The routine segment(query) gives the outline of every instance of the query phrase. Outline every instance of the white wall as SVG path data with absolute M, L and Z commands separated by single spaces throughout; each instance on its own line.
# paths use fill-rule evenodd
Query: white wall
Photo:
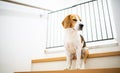
M 117 36 L 117 40 L 119 43 L 120 45 L 120 7 L 119 9 L 120 5 L 120 0 L 110 0 L 110 3 L 112 8 L 113 15 L 115 23 Z M 109 1 L 109 0 L 108 0 L 108 1 Z
M 0 1 L 0 73 L 12 73 L 16 71 L 30 71 L 31 69 L 31 60 L 35 58 L 38 58 L 42 56 L 41 50 L 45 48 L 46 36 L 46 17 L 40 18 L 40 12 L 42 11 L 34 9 L 20 6 L 18 5 L 11 4 L 3 2 Z

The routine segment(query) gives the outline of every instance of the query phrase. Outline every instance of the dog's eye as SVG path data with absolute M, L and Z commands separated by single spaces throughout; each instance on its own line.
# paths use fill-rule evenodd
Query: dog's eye
M 77 19 L 73 19 L 73 21 L 77 21 Z

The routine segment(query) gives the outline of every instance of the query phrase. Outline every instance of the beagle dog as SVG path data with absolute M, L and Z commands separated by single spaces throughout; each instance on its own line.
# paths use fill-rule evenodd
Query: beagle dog
M 76 58 L 76 69 L 83 69 L 84 67 L 84 65 L 81 67 L 80 63 L 81 64 L 81 60 L 82 57 L 84 61 L 82 61 L 85 63 L 82 63 L 83 64 L 86 63 L 86 60 L 89 52 L 88 51 L 88 47 L 87 49 L 86 44 L 83 37 L 80 33 L 80 31 L 82 31 L 84 25 L 81 23 L 81 18 L 77 15 L 73 14 L 69 14 L 71 15 L 66 16 L 62 22 L 62 26 L 64 27 L 65 31 L 64 48 L 65 46 L 66 50 L 66 59 L 67 65 L 66 69 L 71 69 L 72 63 L 73 58 Z

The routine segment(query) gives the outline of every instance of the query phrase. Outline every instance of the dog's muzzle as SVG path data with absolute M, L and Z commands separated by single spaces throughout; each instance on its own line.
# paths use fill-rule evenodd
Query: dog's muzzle
M 79 30 L 82 30 L 84 25 L 83 24 L 79 24 Z

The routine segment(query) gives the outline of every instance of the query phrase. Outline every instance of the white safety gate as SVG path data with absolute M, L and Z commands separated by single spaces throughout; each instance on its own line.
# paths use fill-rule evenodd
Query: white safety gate
M 111 17 L 108 4 L 107 0 L 84 0 L 84 2 L 82 2 L 76 5 L 74 5 L 70 7 L 63 9 L 55 11 L 48 13 L 48 19 L 47 30 L 47 34 L 46 47 L 47 49 L 50 48 L 63 47 L 64 43 L 64 30 L 61 23 L 62 23 L 62 21 L 65 17 L 66 15 L 71 14 L 77 14 L 81 17 L 82 21 L 83 22 L 85 26 L 84 25 L 83 31 L 82 33 L 85 39 L 85 40 L 87 43 L 94 42 L 107 40 L 114 39 L 113 32 L 112 24 L 111 21 Z

